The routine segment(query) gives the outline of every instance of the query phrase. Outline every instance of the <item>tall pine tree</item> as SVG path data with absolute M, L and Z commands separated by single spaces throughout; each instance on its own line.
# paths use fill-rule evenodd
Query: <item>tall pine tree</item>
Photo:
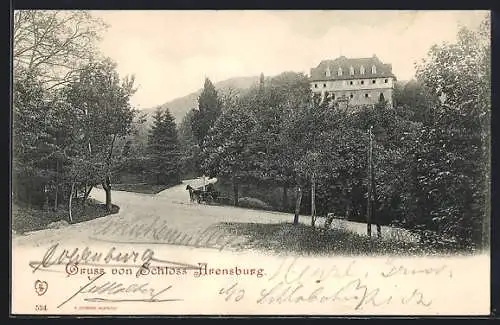
M 199 145 L 201 146 L 210 129 L 221 114 L 221 103 L 214 85 L 207 77 L 205 81 L 203 90 L 198 100 L 198 110 L 194 110 L 194 114 L 191 125 L 193 133 L 196 138 Z
M 153 124 L 148 137 L 148 145 L 149 167 L 150 174 L 154 183 L 158 185 L 165 185 L 176 184 L 180 182 L 180 148 L 175 121 L 175 119 L 167 107 L 165 111 L 158 109 L 155 114 Z

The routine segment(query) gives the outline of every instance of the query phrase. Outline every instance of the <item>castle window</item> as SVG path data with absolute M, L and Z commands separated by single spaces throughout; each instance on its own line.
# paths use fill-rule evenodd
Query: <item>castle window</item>
M 335 99 L 335 95 L 336 94 L 332 93 L 332 99 Z
M 372 74 L 376 74 L 376 67 L 374 64 L 372 67 Z
M 361 85 L 365 84 L 364 83 L 364 80 L 361 80 Z
M 331 73 L 329 68 L 328 66 L 325 72 L 325 75 L 328 77 L 332 76 L 331 75 Z
M 354 69 L 351 65 L 350 70 L 350 75 L 354 75 Z
M 365 74 L 365 70 L 364 66 L 361 66 L 360 69 L 360 74 L 364 75 Z
M 350 81 L 350 85 L 353 85 L 353 81 Z
M 365 98 L 368 98 L 369 96 L 369 94 L 367 92 L 365 95 Z
M 342 69 L 340 66 L 338 69 L 338 76 L 342 76 Z
M 388 83 L 388 79 L 385 79 L 385 83 Z
M 314 88 L 318 88 L 318 84 L 313 85 L 316 87 Z
M 350 94 L 350 98 L 352 99 L 354 97 L 353 94 Z
M 323 88 L 326 88 L 326 84 L 327 83 L 323 84 Z
M 376 80 L 372 80 L 372 84 L 375 84 L 376 82 Z

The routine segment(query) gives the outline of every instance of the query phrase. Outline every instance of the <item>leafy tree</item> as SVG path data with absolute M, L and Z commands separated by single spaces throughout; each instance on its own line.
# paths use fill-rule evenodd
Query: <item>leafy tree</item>
M 48 198 L 43 195 L 49 180 L 49 172 L 47 164 L 47 160 L 54 150 L 53 145 L 53 140 L 48 132 L 51 128 L 52 117 L 51 106 L 46 93 L 41 84 L 32 79 L 23 78 L 15 80 L 13 92 L 13 184 L 15 198 L 28 203 L 38 205 Z
M 489 138 L 490 86 L 490 52 L 489 19 L 485 19 L 479 30 L 475 31 L 463 28 L 459 31 L 457 43 L 431 47 L 427 58 L 420 65 L 417 72 L 417 78 L 428 87 L 433 95 L 440 98 L 441 104 L 433 107 L 435 119 L 433 124 L 425 128 L 421 138 L 423 149 L 419 158 L 416 171 L 418 183 L 424 194 L 420 204 L 421 208 L 428 207 L 428 215 L 426 225 L 436 229 L 439 233 L 456 239 L 462 247 L 485 245 L 481 237 L 487 237 L 489 218 L 487 208 L 488 204 L 489 160 Z
M 241 96 L 244 91 L 241 89 L 236 89 L 232 87 L 227 87 L 229 88 L 224 88 L 218 91 L 218 96 L 220 100 L 221 114 L 224 110 L 236 107 L 237 104 Z
M 46 87 L 55 87 L 69 82 L 73 76 L 77 76 L 80 67 L 99 57 L 96 45 L 101 33 L 108 27 L 101 20 L 94 17 L 87 11 L 77 10 L 73 11 L 63 10 L 19 10 L 14 12 L 13 31 L 13 54 L 14 76 L 24 75 L 28 78 L 37 78 Z
M 156 184 L 177 184 L 180 180 L 179 160 L 180 154 L 179 144 L 175 120 L 168 108 L 164 111 L 159 108 L 155 113 L 153 122 L 148 139 L 148 149 L 149 167 L 150 173 L 154 178 Z
M 432 96 L 431 91 L 420 81 L 412 79 L 404 85 L 402 89 L 395 93 L 394 99 L 395 105 L 399 110 L 408 114 L 408 118 L 416 122 L 419 122 L 428 125 L 433 123 L 433 112 L 432 108 L 436 105 L 436 100 L 435 96 Z
M 65 88 L 66 100 L 71 106 L 76 116 L 80 116 L 82 136 L 85 140 L 85 148 L 81 148 L 81 156 L 78 160 L 87 163 L 86 170 L 91 170 L 94 175 L 87 180 L 91 186 L 98 184 L 95 179 L 99 179 L 106 193 L 106 205 L 108 210 L 112 209 L 111 196 L 111 176 L 113 172 L 119 165 L 120 154 L 116 150 L 116 140 L 132 133 L 132 123 L 135 113 L 130 104 L 129 99 L 135 91 L 134 86 L 134 77 L 127 77 L 121 80 L 116 70 L 116 64 L 108 59 L 99 62 L 94 62 L 84 67 L 80 73 L 78 79 L 70 84 Z
M 122 156 L 125 157 L 129 157 L 131 153 L 132 142 L 131 140 L 127 140 L 124 145 L 122 151 Z
M 53 202 L 53 206 L 55 210 L 71 196 L 67 183 L 72 174 L 72 158 L 77 155 L 81 140 L 78 123 L 79 118 L 66 102 L 61 92 L 50 95 L 36 79 L 18 79 L 14 82 L 14 114 L 13 173 L 14 179 L 13 186 L 16 200 L 37 206 L 43 205 L 48 208 L 49 202 Z
M 224 176 L 232 178 L 234 189 L 234 204 L 238 206 L 238 179 L 247 176 L 253 170 L 252 165 L 254 161 L 252 158 L 252 153 L 249 149 L 249 135 L 255 125 L 256 121 L 255 117 L 251 111 L 243 110 L 237 108 L 233 108 L 225 111 L 217 120 L 214 126 L 210 131 L 207 137 L 206 143 L 201 154 L 202 163 L 201 168 L 208 176 Z
M 266 182 L 270 184 L 280 184 L 286 187 L 296 183 L 293 174 L 293 162 L 287 160 L 283 154 L 282 150 L 287 144 L 281 141 L 280 132 L 294 109 L 307 99 L 310 91 L 306 77 L 300 74 L 290 73 L 284 73 L 252 89 L 241 97 L 231 102 L 217 121 L 206 140 L 202 153 L 203 169 L 207 174 L 231 177 L 233 181 L 233 188 L 236 205 L 238 194 L 238 184 L 242 182 Z

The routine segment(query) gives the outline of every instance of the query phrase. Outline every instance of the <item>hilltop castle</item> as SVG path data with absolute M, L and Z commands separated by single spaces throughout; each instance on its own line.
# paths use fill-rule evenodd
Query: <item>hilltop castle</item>
M 392 65 L 382 63 L 375 54 L 369 58 L 348 58 L 342 56 L 334 60 L 324 60 L 315 68 L 311 68 L 310 83 L 313 93 L 318 93 L 331 95 L 334 100 L 347 102 L 349 106 L 364 105 L 372 105 L 377 103 L 381 99 L 387 100 L 389 106 L 392 107 L 392 97 L 394 85 L 396 78 L 392 71 Z

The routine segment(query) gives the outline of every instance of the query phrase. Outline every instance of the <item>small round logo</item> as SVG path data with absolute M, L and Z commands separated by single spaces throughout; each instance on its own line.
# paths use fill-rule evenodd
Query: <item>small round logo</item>
M 36 293 L 40 296 L 44 295 L 47 291 L 48 287 L 48 283 L 46 281 L 36 280 L 34 284 Z

